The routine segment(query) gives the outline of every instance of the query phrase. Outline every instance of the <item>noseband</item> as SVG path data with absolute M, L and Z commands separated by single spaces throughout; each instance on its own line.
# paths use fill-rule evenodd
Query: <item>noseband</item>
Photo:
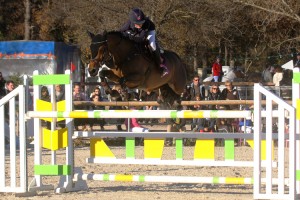
M 92 45 L 95 45 L 100 44 L 99 48 L 103 46 L 104 46 L 103 53 L 100 59 L 94 58 L 89 61 L 91 62 L 96 62 L 94 63 L 102 65 L 106 64 L 104 65 L 109 65 L 109 63 L 111 63 L 113 58 L 111 54 L 109 53 L 107 44 L 107 40 L 99 42 L 93 42 Z

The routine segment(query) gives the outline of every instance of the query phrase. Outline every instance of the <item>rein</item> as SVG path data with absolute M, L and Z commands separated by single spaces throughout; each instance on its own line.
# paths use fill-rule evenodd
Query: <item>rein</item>
M 91 43 L 92 45 L 106 43 L 108 41 L 106 40 L 98 42 L 93 42 Z
M 108 52 L 108 57 L 109 55 L 108 59 L 104 59 L 103 57 L 102 61 L 99 60 L 95 58 L 91 59 L 91 61 L 97 62 L 101 64 L 102 65 L 106 63 L 108 61 L 112 60 L 113 58 L 111 54 L 109 52 L 107 48 L 107 41 L 109 40 L 103 40 L 105 41 L 96 42 L 92 42 L 91 45 L 104 44 L 106 44 L 105 51 L 104 53 Z M 99 49 L 101 46 L 103 45 L 99 46 Z
M 94 45 L 105 44 L 106 46 L 104 50 L 103 54 L 107 54 L 109 56 L 103 56 L 101 60 L 94 58 L 90 60 L 92 61 L 97 62 L 101 64 L 101 65 L 105 64 L 106 65 L 113 60 L 113 57 L 111 53 L 109 52 L 107 44 L 108 40 L 106 38 L 106 40 L 98 42 L 93 42 L 90 44 Z M 115 65 L 120 66 L 121 66 L 130 61 L 135 57 L 139 55 L 143 55 L 141 52 L 141 51 L 140 47 L 135 45 L 135 50 L 128 52 L 126 56 L 126 59 L 121 61 L 120 63 L 115 63 Z M 124 38 L 121 36 L 119 41 L 116 44 L 115 48 L 117 48 L 121 43 Z M 100 48 L 102 45 L 99 47 Z

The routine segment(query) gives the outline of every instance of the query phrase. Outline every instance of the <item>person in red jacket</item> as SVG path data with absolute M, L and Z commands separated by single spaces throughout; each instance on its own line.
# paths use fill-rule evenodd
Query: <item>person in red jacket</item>
M 217 82 L 221 81 L 222 75 L 222 65 L 220 61 L 221 60 L 220 56 L 218 56 L 212 66 L 212 73 L 214 80 L 214 82 Z

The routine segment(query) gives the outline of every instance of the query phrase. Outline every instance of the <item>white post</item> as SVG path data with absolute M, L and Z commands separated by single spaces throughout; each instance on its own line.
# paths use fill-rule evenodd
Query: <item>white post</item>
M 21 192 L 27 192 L 28 184 L 28 178 L 27 173 L 28 175 L 27 166 L 27 137 L 25 125 L 25 113 L 27 109 L 26 108 L 27 105 L 24 100 L 29 98 L 29 92 L 28 94 L 27 92 L 25 96 L 25 89 L 27 87 L 22 86 L 22 88 L 20 88 L 19 97 L 19 138 L 20 158 L 20 186 L 22 190 Z
M 254 134 L 254 147 L 255 145 L 254 152 L 254 164 L 253 175 L 254 179 L 253 190 L 253 199 L 257 199 L 260 194 L 261 190 L 261 140 L 261 94 L 258 88 L 260 84 L 254 84 Z
M 272 130 L 273 124 L 272 117 L 273 119 L 272 110 L 272 98 L 268 96 L 266 96 L 266 112 L 270 114 L 266 114 L 266 164 L 266 194 L 272 194 Z
M 50 85 L 50 91 L 51 95 L 50 97 L 50 101 L 52 105 L 52 111 L 57 111 L 56 103 L 56 99 L 54 85 Z M 52 150 L 51 153 L 51 163 L 52 165 L 56 165 L 56 151 Z M 51 132 L 55 131 L 56 129 L 56 124 L 57 118 L 52 118 L 51 126 L 50 129 L 51 127 Z
M 34 118 L 34 165 L 40 165 L 42 164 L 41 160 L 42 146 L 42 137 L 41 131 L 42 133 L 41 120 L 38 118 Z M 34 85 L 33 88 L 33 105 L 34 111 L 37 111 L 37 106 L 36 102 L 39 98 L 40 99 L 41 94 L 40 87 L 39 85 Z M 37 187 L 41 187 L 42 185 L 42 180 L 41 175 L 34 175 L 35 179 L 35 186 Z M 39 75 L 38 70 L 33 71 L 33 75 Z
M 68 130 L 68 146 L 66 149 L 66 164 L 71 166 L 71 175 L 67 175 L 65 185 L 66 191 L 72 191 L 73 187 L 74 166 L 74 155 L 73 142 L 72 138 L 74 131 L 74 120 L 71 118 L 66 118 L 66 126 Z M 72 87 L 73 89 L 72 82 L 72 78 L 70 70 L 66 70 L 65 74 L 69 74 L 70 76 L 70 84 L 66 84 L 65 87 L 65 93 L 66 107 L 66 111 L 72 111 L 73 109 L 73 102 Z
M 297 100 L 299 100 L 300 96 L 300 84 L 298 83 L 294 83 L 294 79 L 293 81 L 292 86 L 292 96 L 293 106 L 296 110 L 296 114 L 297 112 Z M 296 163 L 296 170 L 300 170 L 300 142 L 298 139 L 296 142 Z M 294 121 L 295 125 L 295 136 L 300 134 L 300 120 L 296 120 Z M 299 194 L 300 192 L 300 181 L 296 181 L 296 193 Z M 299 68 L 294 68 L 293 71 L 293 73 L 298 73 L 300 72 Z M 290 130 L 294 127 L 289 127 L 289 131 Z M 290 115 L 290 123 L 292 119 L 293 120 Z M 291 138 L 289 138 L 289 144 L 290 146 L 290 142 Z M 296 119 L 296 116 L 294 116 L 294 119 Z M 291 126 L 291 123 L 290 124 Z

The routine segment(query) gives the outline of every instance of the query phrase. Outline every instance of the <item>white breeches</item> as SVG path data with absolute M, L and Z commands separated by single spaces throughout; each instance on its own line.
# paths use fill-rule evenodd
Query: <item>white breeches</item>
M 149 31 L 148 34 L 147 39 L 149 42 L 150 48 L 151 46 L 152 51 L 155 51 L 156 49 L 156 33 L 154 29 L 153 31 Z

